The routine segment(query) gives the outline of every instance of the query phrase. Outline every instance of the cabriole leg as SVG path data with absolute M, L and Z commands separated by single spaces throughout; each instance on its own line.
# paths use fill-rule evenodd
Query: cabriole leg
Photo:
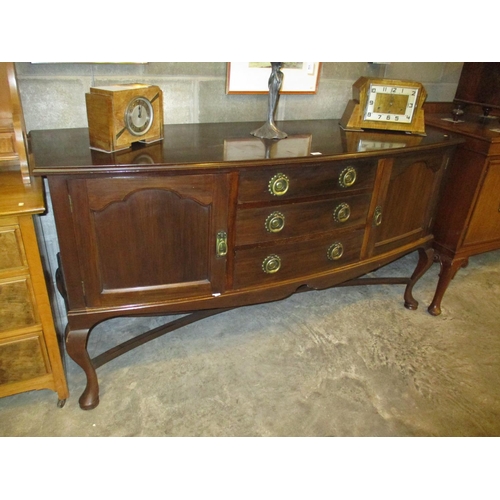
M 453 260 L 444 256 L 440 256 L 441 271 L 440 272 L 439 279 L 434 297 L 432 302 L 428 308 L 428 312 L 432 315 L 437 316 L 441 314 L 441 301 L 451 281 L 461 267 L 465 267 L 468 263 L 468 258 L 457 259 Z
M 91 359 L 87 350 L 87 345 L 90 329 L 75 330 L 73 331 L 68 328 L 66 334 L 66 348 L 69 356 L 82 368 L 86 375 L 87 379 L 87 385 L 79 400 L 80 408 L 86 410 L 90 410 L 98 406 L 99 402 L 99 388 L 97 375 Z
M 418 248 L 419 255 L 419 259 L 416 267 L 410 279 L 410 283 L 406 287 L 404 295 L 404 303 L 405 307 L 411 310 L 416 310 L 418 307 L 418 301 L 415 300 L 412 294 L 412 291 L 415 284 L 425 273 L 429 269 L 433 262 L 434 252 L 433 248 Z

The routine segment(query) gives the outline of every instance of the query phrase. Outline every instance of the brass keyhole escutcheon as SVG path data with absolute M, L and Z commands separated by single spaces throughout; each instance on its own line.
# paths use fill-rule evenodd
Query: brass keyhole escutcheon
M 278 272 L 281 266 L 281 260 L 279 256 L 277 255 L 268 255 L 264 260 L 262 264 L 262 268 L 264 272 L 268 274 L 272 274 Z
M 333 217 L 336 222 L 344 223 L 349 219 L 351 214 L 351 210 L 349 204 L 343 202 L 336 207 L 333 214 Z
M 270 193 L 274 196 L 282 196 L 288 191 L 289 187 L 289 178 L 285 174 L 279 173 L 274 175 L 269 182 L 268 187 Z
M 272 212 L 267 218 L 265 222 L 265 227 L 268 232 L 276 233 L 281 231 L 284 227 L 285 223 L 285 217 L 282 213 L 278 212 Z
M 328 248 L 327 255 L 328 259 L 334 261 L 340 259 L 342 256 L 344 251 L 343 246 L 341 242 L 335 242 Z
M 373 219 L 375 226 L 380 226 L 382 222 L 382 207 L 380 206 L 376 206 L 374 214 Z
M 223 231 L 219 231 L 217 235 L 216 240 L 216 253 L 217 257 L 221 257 L 226 255 L 227 253 L 227 233 Z
M 347 167 L 340 173 L 339 178 L 339 183 L 342 188 L 351 187 L 356 182 L 357 174 L 355 168 L 351 167 Z

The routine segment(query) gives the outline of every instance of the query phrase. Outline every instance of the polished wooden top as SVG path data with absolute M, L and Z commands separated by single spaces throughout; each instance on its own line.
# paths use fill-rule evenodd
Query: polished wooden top
M 164 140 L 151 144 L 134 144 L 132 148 L 112 153 L 107 153 L 90 149 L 87 128 L 30 131 L 30 144 L 33 172 L 36 176 L 64 174 L 142 172 L 162 170 L 194 169 L 201 170 L 229 167 L 265 166 L 268 162 L 288 164 L 301 163 L 304 159 L 313 157 L 319 162 L 331 159 L 350 159 L 369 156 L 379 156 L 382 149 L 386 155 L 395 154 L 403 148 L 409 152 L 424 148 L 442 147 L 444 143 L 451 145 L 461 143 L 460 139 L 450 137 L 441 131 L 428 127 L 426 137 L 390 132 L 348 132 L 341 129 L 337 120 L 308 120 L 304 121 L 286 121 L 279 123 L 279 128 L 288 134 L 288 138 L 278 141 L 264 140 L 251 136 L 250 132 L 259 126 L 261 122 L 245 122 L 168 125 L 164 126 Z
M 0 216 L 41 213 L 45 211 L 44 197 L 42 181 L 40 178 L 31 179 L 29 183 L 23 182 L 23 178 L 19 169 L 12 170 L 0 170 Z
M 493 143 L 500 143 L 500 117 L 494 117 L 483 119 L 481 115 L 465 113 L 458 121 L 454 122 L 450 113 L 426 114 L 426 123 L 432 125 L 445 129 L 453 133 L 458 133 L 473 138 Z

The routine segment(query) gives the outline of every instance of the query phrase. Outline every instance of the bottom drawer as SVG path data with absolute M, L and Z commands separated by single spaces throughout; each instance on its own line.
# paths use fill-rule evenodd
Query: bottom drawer
M 20 337 L 13 337 L 0 340 L 0 384 L 4 384 L 23 381 L 46 375 L 49 371 L 46 362 L 44 341 L 41 333 Z
M 264 285 L 329 271 L 359 260 L 364 232 L 364 228 L 358 230 L 334 235 L 330 234 L 315 238 L 302 241 L 292 241 L 278 243 L 274 245 L 236 250 L 233 288 L 238 289 L 251 286 Z

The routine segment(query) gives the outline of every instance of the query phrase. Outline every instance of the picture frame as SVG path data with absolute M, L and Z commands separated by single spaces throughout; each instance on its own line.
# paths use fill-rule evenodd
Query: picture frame
M 226 94 L 264 94 L 268 93 L 268 82 L 271 71 L 271 62 L 228 62 L 227 67 L 226 90 Z M 290 63 L 283 63 L 281 70 L 284 74 L 283 83 L 280 94 L 315 94 L 317 91 L 321 66 L 321 62 L 292 62 Z

